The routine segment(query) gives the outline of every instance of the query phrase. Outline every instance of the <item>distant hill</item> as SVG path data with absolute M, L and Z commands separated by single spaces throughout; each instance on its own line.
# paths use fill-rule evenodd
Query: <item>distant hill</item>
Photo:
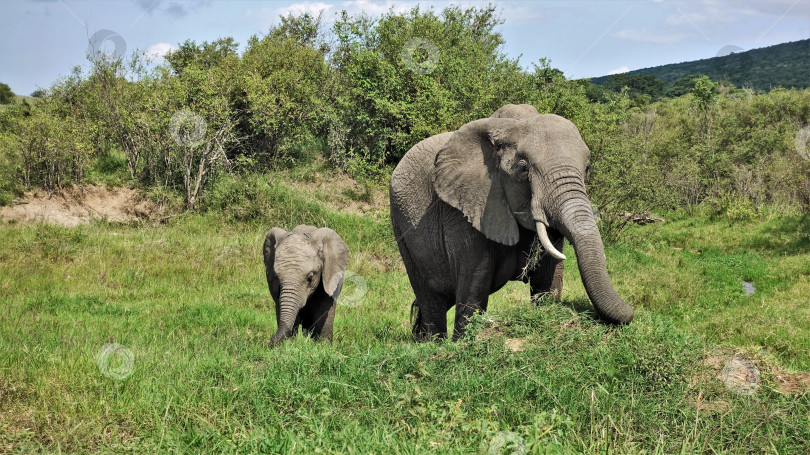
M 730 54 L 725 56 L 634 70 L 623 74 L 634 75 L 653 75 L 666 82 L 669 87 L 679 78 L 696 73 L 703 74 L 717 81 L 727 81 L 739 87 L 752 87 L 758 90 L 769 90 L 779 86 L 787 88 L 810 88 L 810 39 L 808 39 Z M 611 76 L 602 76 L 590 79 L 593 83 L 601 85 L 608 80 Z

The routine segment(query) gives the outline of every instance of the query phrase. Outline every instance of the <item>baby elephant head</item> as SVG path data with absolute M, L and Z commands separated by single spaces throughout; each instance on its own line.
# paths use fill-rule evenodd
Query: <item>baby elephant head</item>
M 343 284 L 345 271 L 349 260 L 348 247 L 334 230 L 327 228 L 317 228 L 312 226 L 300 225 L 289 232 L 277 227 L 270 230 L 266 236 L 263 251 L 268 287 L 275 302 L 278 328 L 270 343 L 277 344 L 296 333 L 299 325 L 303 326 L 305 333 L 317 338 L 331 339 L 335 306 Z

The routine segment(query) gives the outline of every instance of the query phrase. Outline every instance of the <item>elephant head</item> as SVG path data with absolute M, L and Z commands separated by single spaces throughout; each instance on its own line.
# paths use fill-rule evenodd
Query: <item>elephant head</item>
M 324 318 L 337 300 L 343 285 L 345 271 L 349 260 L 348 247 L 333 229 L 300 225 L 289 232 L 277 227 L 270 230 L 266 236 L 263 248 L 264 260 L 268 285 L 276 305 L 276 312 L 278 328 L 271 342 L 276 344 L 293 335 L 301 321 L 301 311 L 308 305 L 313 307 L 312 312 L 321 313 L 317 317 Z M 331 335 L 331 324 L 328 331 Z
M 454 133 L 436 155 L 433 179 L 437 195 L 448 204 L 461 211 L 472 225 L 490 240 L 506 245 L 515 245 L 519 239 L 519 226 L 536 232 L 547 254 L 561 260 L 566 257 L 553 246 L 550 237 L 564 236 L 573 245 L 586 291 L 598 313 L 612 323 L 629 323 L 633 317 L 633 309 L 617 295 L 608 277 L 602 241 L 585 188 L 585 178 L 589 163 L 590 152 L 573 123 L 559 116 L 551 114 L 542 115 L 529 105 L 509 105 L 502 108 L 491 117 L 467 123 Z

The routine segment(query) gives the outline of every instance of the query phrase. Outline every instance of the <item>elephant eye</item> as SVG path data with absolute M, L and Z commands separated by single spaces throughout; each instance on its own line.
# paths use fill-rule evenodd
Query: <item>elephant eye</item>
M 525 179 L 528 175 L 529 166 L 527 160 L 522 159 L 517 162 L 515 169 L 515 175 L 521 179 Z
M 314 272 L 310 272 L 307 276 L 307 278 L 306 278 L 308 283 L 311 284 L 314 278 Z

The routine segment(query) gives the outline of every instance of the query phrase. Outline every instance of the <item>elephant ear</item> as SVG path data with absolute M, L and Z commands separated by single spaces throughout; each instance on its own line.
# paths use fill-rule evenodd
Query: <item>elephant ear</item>
M 340 293 L 349 259 L 349 253 L 347 245 L 335 231 L 329 228 L 319 228 L 310 236 L 314 241 L 319 242 L 322 246 L 321 250 L 323 255 L 323 270 L 321 274 L 322 283 L 325 290 L 336 301 Z
M 437 194 L 442 200 L 462 212 L 470 223 L 490 240 L 510 246 L 516 244 L 519 238 L 518 225 L 510 209 L 501 185 L 499 174 L 499 158 L 497 154 L 497 148 L 506 134 L 506 130 L 514 125 L 515 120 L 504 118 L 487 118 L 468 123 L 457 130 L 436 155 L 434 171 L 434 185 Z
M 276 249 L 280 240 L 289 234 L 288 232 L 283 229 L 274 226 L 267 234 L 263 246 L 263 253 L 267 279 L 269 288 L 271 285 L 271 278 L 275 275 L 274 266 Z M 273 292 L 272 287 L 269 291 Z

